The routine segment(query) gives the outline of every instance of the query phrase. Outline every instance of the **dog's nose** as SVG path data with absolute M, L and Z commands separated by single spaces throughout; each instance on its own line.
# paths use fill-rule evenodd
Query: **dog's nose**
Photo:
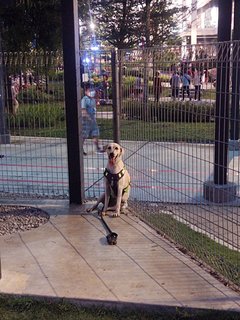
M 114 157 L 114 153 L 112 151 L 109 155 L 111 155 L 109 156 L 113 158 Z

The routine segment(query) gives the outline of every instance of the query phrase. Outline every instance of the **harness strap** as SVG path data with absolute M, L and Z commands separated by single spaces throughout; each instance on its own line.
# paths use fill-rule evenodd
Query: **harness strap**
M 104 175 L 106 177 L 110 184 L 115 183 L 113 182 L 117 182 L 124 176 L 125 172 L 125 168 L 123 166 L 123 169 L 119 172 L 116 174 L 111 173 L 107 168 L 105 168 Z
M 123 169 L 119 172 L 116 174 L 111 173 L 107 168 L 105 168 L 104 173 L 104 175 L 107 179 L 110 185 L 111 190 L 111 194 L 115 196 L 116 198 L 118 191 L 118 186 L 117 182 L 124 176 L 126 169 L 125 171 L 125 167 L 123 167 Z M 128 186 L 123 189 L 122 195 L 127 192 L 130 186 L 130 181 L 128 185 Z

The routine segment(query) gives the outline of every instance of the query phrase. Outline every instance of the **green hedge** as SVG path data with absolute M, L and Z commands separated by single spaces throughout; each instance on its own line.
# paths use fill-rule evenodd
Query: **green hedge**
M 65 112 L 63 104 L 59 103 L 47 104 L 28 105 L 24 105 L 20 106 L 16 115 L 9 115 L 8 120 L 8 124 L 10 128 L 20 128 L 35 129 L 44 128 L 55 127 L 61 122 L 65 120 Z
M 164 122 L 214 122 L 215 107 L 213 104 L 188 102 L 177 102 L 171 101 L 167 102 L 162 102 L 159 104 L 152 102 L 148 102 L 146 107 L 138 101 L 125 101 L 122 108 L 122 112 L 125 118 L 132 120 L 136 119 L 141 120 L 159 122 L 159 121 Z
M 48 88 L 48 92 L 46 92 L 46 86 L 44 83 L 41 88 L 38 88 L 34 85 L 30 86 L 30 87 L 22 89 L 19 93 L 16 99 L 20 102 L 18 103 L 30 104 L 45 103 L 50 102 L 63 101 L 64 99 L 64 91 L 63 82 L 57 83 L 59 82 L 50 82 Z

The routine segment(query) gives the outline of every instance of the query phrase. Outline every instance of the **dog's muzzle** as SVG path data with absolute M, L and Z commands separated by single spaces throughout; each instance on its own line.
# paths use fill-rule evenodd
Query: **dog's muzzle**
M 109 161 L 113 163 L 115 162 L 118 156 L 118 153 L 116 156 L 114 153 L 110 153 L 109 156 Z

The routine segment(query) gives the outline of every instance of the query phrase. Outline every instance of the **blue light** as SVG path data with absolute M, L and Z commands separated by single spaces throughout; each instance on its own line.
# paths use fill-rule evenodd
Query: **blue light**
M 94 51 L 98 51 L 99 50 L 99 46 L 95 45 L 93 45 L 92 47 L 91 45 L 91 50 Z
M 87 57 L 83 59 L 83 62 L 87 64 L 90 62 L 90 59 Z

